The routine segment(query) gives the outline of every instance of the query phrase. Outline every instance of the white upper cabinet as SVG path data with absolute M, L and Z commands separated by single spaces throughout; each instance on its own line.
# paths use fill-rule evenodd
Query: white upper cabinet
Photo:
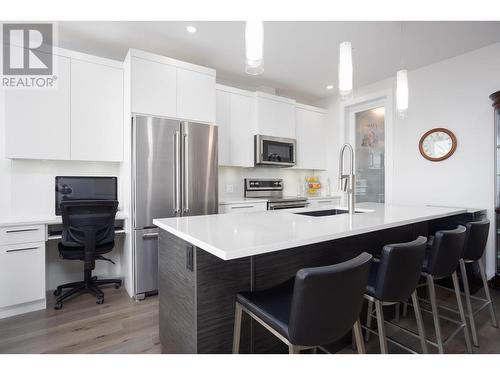
M 70 58 L 55 55 L 57 70 L 57 88 L 32 90 L 28 89 L 6 89 L 5 94 L 6 158 L 41 159 L 55 159 L 66 160 L 70 159 Z
M 123 70 L 120 68 L 73 59 L 71 63 L 71 160 L 123 161 Z
M 255 118 L 255 98 L 253 93 L 243 90 L 221 85 L 217 85 L 217 112 L 216 123 L 219 129 L 219 165 L 227 166 L 250 167 L 254 167 L 253 152 L 253 142 Z
M 177 118 L 210 123 L 215 123 L 215 110 L 216 106 L 215 101 L 215 75 L 211 75 L 185 69 L 177 68 Z
M 132 57 L 131 62 L 131 102 L 132 112 L 137 113 L 148 114 L 169 117 L 176 117 L 177 113 L 177 74 L 176 67 L 158 62 L 144 59 L 136 57 Z
M 54 55 L 57 80 L 57 85 L 54 89 L 34 90 L 5 90 L 6 147 L 6 157 L 16 159 L 86 160 L 105 161 L 123 161 L 123 71 L 121 62 L 57 48 L 57 54 Z
M 258 134 L 288 138 L 295 138 L 295 100 L 290 99 L 259 92 L 256 92 L 256 102 L 257 114 L 256 121 Z
M 213 124 L 216 116 L 215 70 L 176 60 L 162 56 L 134 49 L 130 49 L 129 53 L 131 68 L 131 112 L 173 118 Z
M 229 165 L 230 155 L 230 107 L 231 93 L 217 89 L 216 94 L 216 123 L 218 127 L 218 155 L 219 165 L 225 166 Z
M 298 104 L 295 111 L 296 123 L 297 157 L 296 168 L 307 169 L 326 169 L 326 111 L 315 107 Z
M 254 167 L 254 157 L 255 111 L 255 99 L 253 95 L 236 94 L 231 94 L 231 99 L 230 103 L 231 111 L 230 124 L 231 122 L 230 142 L 231 146 L 230 159 L 230 165 L 244 167 Z

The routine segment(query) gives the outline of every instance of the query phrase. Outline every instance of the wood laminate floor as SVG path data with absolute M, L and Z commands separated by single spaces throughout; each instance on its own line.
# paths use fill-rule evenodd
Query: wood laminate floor
M 0 353 L 120 353 L 124 354 L 139 353 L 161 353 L 158 331 L 158 296 L 151 296 L 140 302 L 136 302 L 128 296 L 124 289 L 105 288 L 105 304 L 95 305 L 95 298 L 89 295 L 81 295 L 66 303 L 62 310 L 57 311 L 52 308 L 54 296 L 48 295 L 48 309 L 0 320 Z M 490 324 L 488 311 L 484 310 L 476 318 L 479 336 L 480 348 L 474 348 L 474 353 L 500 353 L 500 329 L 493 328 Z M 447 353 L 466 353 L 463 335 L 459 333 L 445 349 Z M 417 340 L 393 329 L 387 329 L 389 335 L 396 337 L 399 341 L 419 350 L 419 344 Z M 379 353 L 378 338 L 374 334 L 367 345 L 367 353 Z M 433 324 L 430 314 L 424 314 L 427 335 L 433 338 Z M 410 308 L 409 316 L 400 323 L 414 330 L 414 319 Z M 500 291 L 492 290 L 496 311 L 500 312 Z M 453 329 L 452 325 L 443 322 L 442 327 L 445 336 Z M 389 352 L 394 353 L 404 353 L 396 346 L 389 343 Z M 346 348 L 342 353 L 352 353 L 351 348 Z M 436 352 L 433 347 L 430 352 Z M 483 295 L 481 290 L 478 294 Z
M 158 296 L 151 296 L 140 302 L 136 302 L 130 298 L 123 288 L 117 290 L 112 287 L 103 288 L 105 295 L 105 302 L 101 305 L 95 304 L 95 297 L 88 294 L 79 296 L 65 303 L 63 310 L 53 310 L 54 296 L 48 295 L 48 305 L 47 309 L 0 320 L 0 353 L 134 353 L 161 353 L 158 329 Z

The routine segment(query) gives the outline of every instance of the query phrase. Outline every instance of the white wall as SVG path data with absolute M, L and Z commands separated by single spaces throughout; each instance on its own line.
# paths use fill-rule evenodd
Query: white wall
M 493 110 L 488 95 L 500 89 L 500 42 L 484 48 L 409 72 L 409 108 L 408 117 L 403 120 L 394 115 L 393 148 L 394 155 L 393 190 L 393 203 L 398 204 L 430 204 L 482 208 L 486 208 L 493 224 L 494 202 L 494 133 Z M 447 160 L 440 162 L 429 162 L 421 156 L 418 149 L 418 144 L 421 134 L 434 127 L 445 127 L 454 132 L 457 137 L 458 145 L 455 154 Z M 337 176 L 338 148 L 344 137 L 341 123 L 339 99 L 335 97 L 318 104 L 328 108 L 330 113 L 330 143 L 334 153 L 329 156 L 328 175 Z M 391 78 L 362 88 L 355 89 L 355 98 L 384 90 L 395 89 L 395 79 Z M 495 269 L 494 231 L 492 226 L 487 249 L 487 270 L 489 277 L 493 277 Z

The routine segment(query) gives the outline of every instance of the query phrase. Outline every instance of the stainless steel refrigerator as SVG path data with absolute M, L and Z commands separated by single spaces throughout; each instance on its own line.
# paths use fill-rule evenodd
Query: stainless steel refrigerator
M 135 278 L 135 299 L 142 299 L 146 294 L 157 290 L 158 264 L 158 229 L 153 224 L 153 219 L 160 218 L 213 214 L 218 213 L 218 177 L 217 126 L 139 115 L 135 115 L 132 119 L 132 211 L 134 268 Z

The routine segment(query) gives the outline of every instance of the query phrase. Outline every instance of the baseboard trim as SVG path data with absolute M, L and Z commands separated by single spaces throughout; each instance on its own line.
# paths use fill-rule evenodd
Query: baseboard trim
M 43 299 L 35 301 L 14 305 L 0 308 L 0 319 L 22 314 L 28 313 L 34 311 L 46 309 L 46 299 Z

